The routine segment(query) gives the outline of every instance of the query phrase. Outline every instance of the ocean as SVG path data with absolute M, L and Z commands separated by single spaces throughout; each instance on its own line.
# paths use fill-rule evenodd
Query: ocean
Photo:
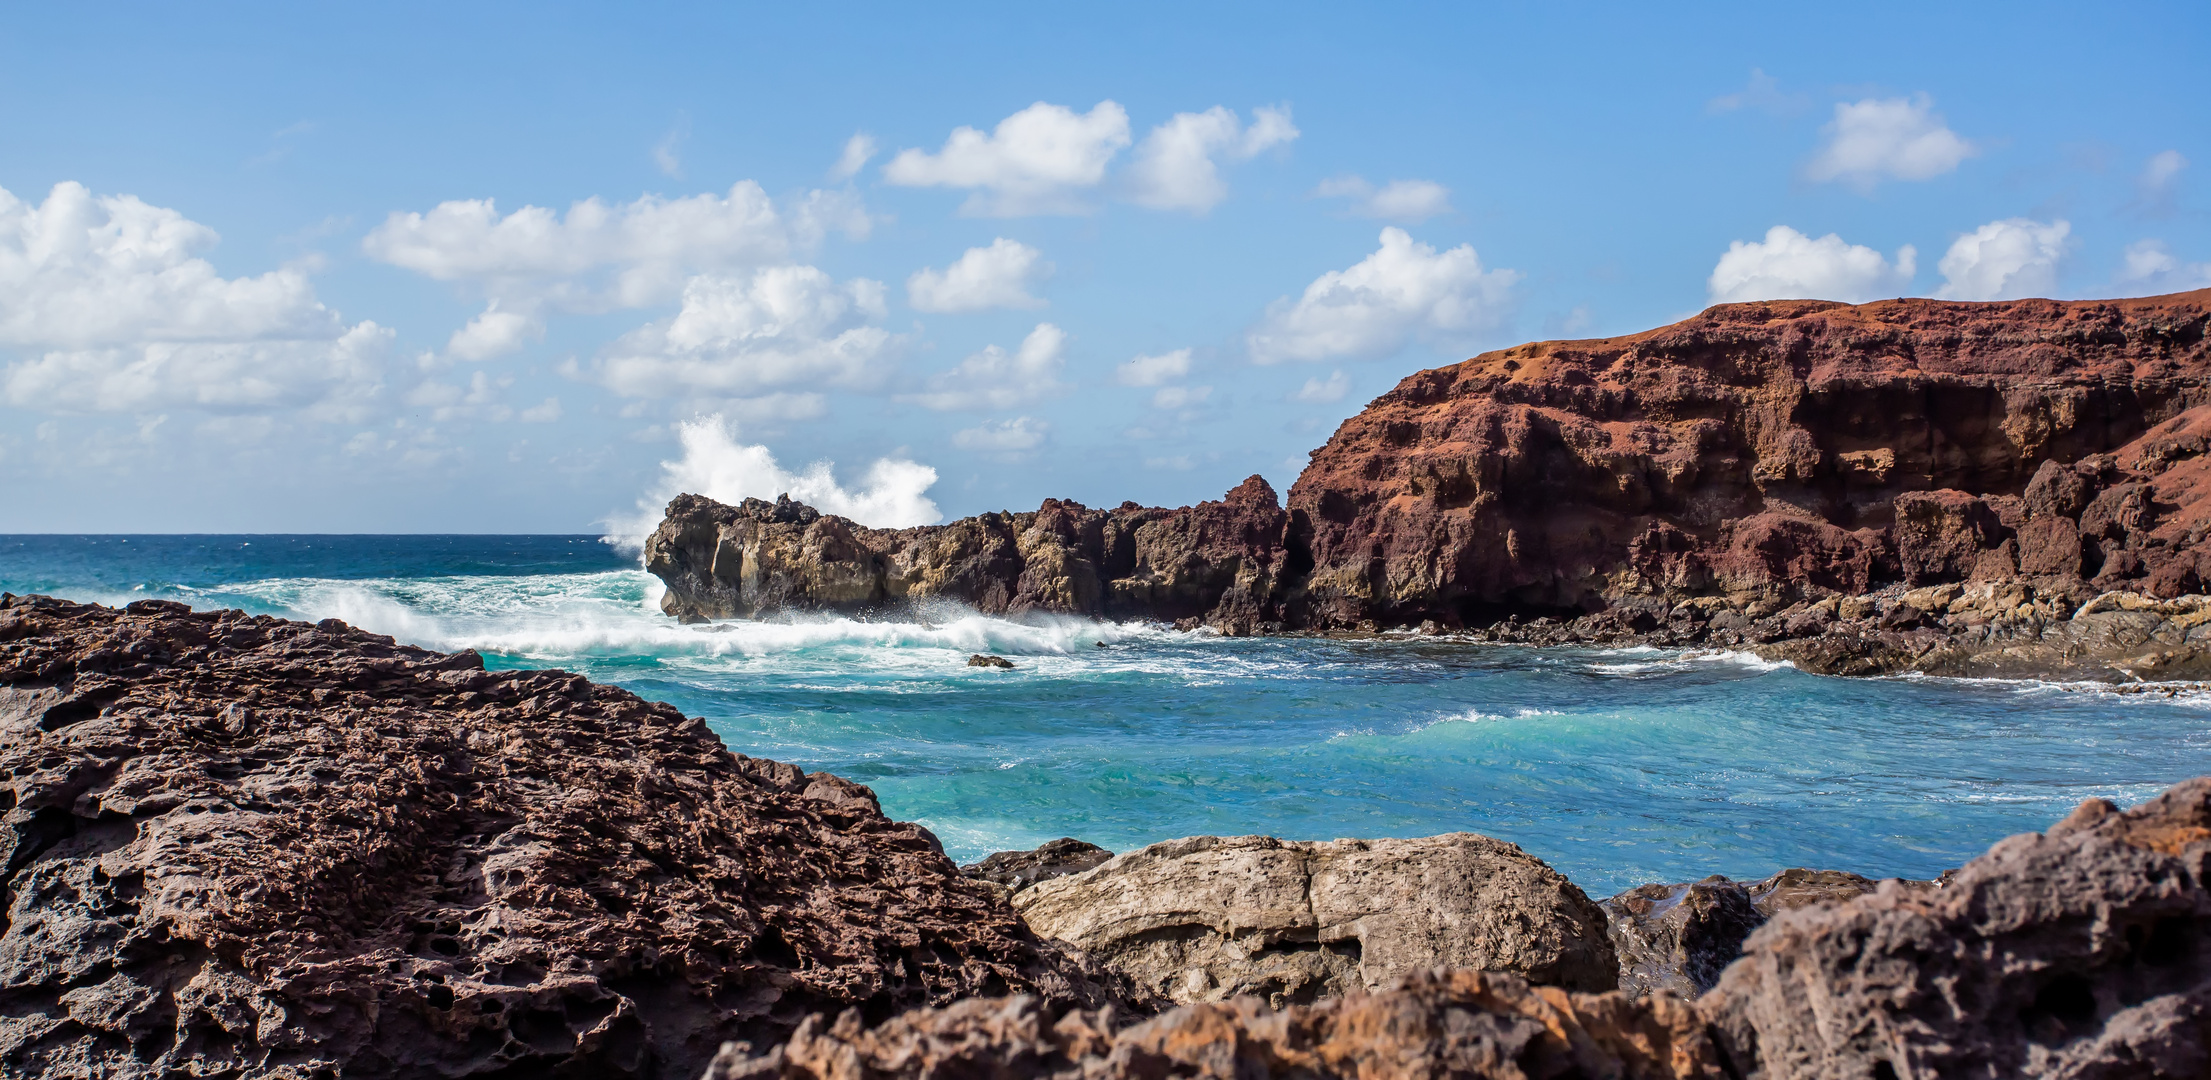
M 874 787 L 891 816 L 925 823 L 961 862 L 1070 835 L 1120 851 L 1186 834 L 1263 834 L 1296 839 L 1411 836 L 1467 829 L 1518 843 L 1599 897 L 1646 882 L 1761 877 L 1790 865 L 1922 878 L 1959 865 L 2007 834 L 2043 828 L 2092 795 L 2134 803 L 2185 777 L 2211 772 L 2211 695 L 2121 694 L 2099 686 L 1916 678 L 1827 679 L 1737 653 L 1531 648 L 1412 636 L 1241 639 L 1065 618 L 1000 620 L 948 605 L 902 621 L 817 617 L 681 626 L 657 612 L 658 584 L 629 557 L 591 536 L 26 536 L 0 536 L 0 590 L 115 604 L 148 597 L 311 620 L 332 617 L 430 649 L 478 648 L 492 667 L 562 667 L 702 716 L 732 750 L 826 770 Z M 966 666 L 978 651 L 1008 657 L 1012 671 Z

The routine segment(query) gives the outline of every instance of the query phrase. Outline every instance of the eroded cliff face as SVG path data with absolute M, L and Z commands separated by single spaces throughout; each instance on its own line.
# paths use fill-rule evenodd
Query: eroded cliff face
M 668 584 L 662 609 L 685 621 L 753 616 L 791 610 L 869 611 L 939 600 L 958 602 L 989 614 L 1053 613 L 1202 623 L 1236 635 L 1280 628 L 1279 599 L 1284 593 L 1290 557 L 1284 541 L 1288 519 L 1273 488 L 1256 475 L 1217 501 L 1172 510 L 1125 504 L 1109 512 L 1049 499 L 1035 512 L 982 514 L 943 525 L 896 530 L 870 529 L 783 498 L 772 504 L 753 498 L 733 507 L 696 495 L 679 495 L 646 545 L 646 568 Z
M 1678 600 L 1707 595 L 1792 600 L 1863 593 L 1882 583 L 2021 579 L 2058 594 L 2130 587 L 2167 596 L 2194 591 L 2207 506 L 2200 501 L 2211 391 L 2210 290 L 2137 300 L 1971 304 L 1908 299 L 1854 306 L 1814 301 L 1721 305 L 1675 325 L 1624 338 L 1528 344 L 1409 377 L 1339 429 L 1289 492 L 1294 543 L 1308 549 L 1314 566 L 1291 616 L 1305 625 L 1479 623 L 1504 613 L 1583 612 L 1630 595 Z

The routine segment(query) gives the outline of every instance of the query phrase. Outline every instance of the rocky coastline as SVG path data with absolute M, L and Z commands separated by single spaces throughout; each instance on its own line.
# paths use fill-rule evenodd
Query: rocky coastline
M 1474 835 L 1323 842 L 1196 836 L 1116 855 L 1071 839 L 957 868 L 924 827 L 889 820 L 864 785 L 728 752 L 698 719 L 561 671 L 486 671 L 479 656 L 413 649 L 330 620 L 314 625 L 146 600 L 121 609 L 0 595 L 0 1073 L 57 1077 L 484 1077 L 1403 1076 L 1533 1077 L 2202 1076 L 2211 1064 L 2211 777 L 2127 811 L 2094 799 L 2045 833 L 2012 837 L 1939 882 L 1874 881 L 1829 870 L 1645 886 L 1599 902 L 1512 843 Z
M 1096 510 L 1068 501 L 908 530 L 872 530 L 785 500 L 728 506 L 692 494 L 677 498 L 646 546 L 646 567 L 666 583 L 665 611 L 689 621 L 823 610 L 873 614 L 948 601 L 990 614 L 1054 613 L 1208 626 L 1226 634 L 1427 631 L 1503 642 L 1745 649 L 1819 673 L 2050 677 L 2117 682 L 2211 678 L 2211 548 L 2211 289 L 2136 300 L 1972 303 L 1902 299 L 1855 306 L 1810 300 L 1720 305 L 1683 322 L 1622 338 L 1526 344 L 1410 376 L 1337 429 L 1283 499 L 1259 476 L 1196 507 Z

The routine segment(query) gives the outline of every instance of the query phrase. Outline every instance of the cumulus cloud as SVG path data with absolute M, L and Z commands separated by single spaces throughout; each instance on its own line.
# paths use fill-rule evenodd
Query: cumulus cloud
M 833 165 L 829 173 L 830 179 L 837 181 L 847 180 L 856 175 L 877 152 L 877 143 L 873 137 L 863 132 L 854 134 L 846 143 L 837 162 Z
M 1260 325 L 1247 335 L 1247 345 L 1254 362 L 1374 358 L 1393 354 L 1414 339 L 1445 347 L 1458 348 L 1480 333 L 1500 327 L 1509 319 L 1519 272 L 1507 269 L 1485 270 L 1470 244 L 1439 253 L 1396 227 L 1382 229 L 1379 250 L 1346 270 L 1327 272 L 1311 283 L 1295 303 L 1284 297 L 1271 305 Z
M 1191 368 L 1192 349 L 1184 348 L 1157 355 L 1140 355 L 1119 366 L 1116 371 L 1117 381 L 1126 386 L 1155 386 L 1187 376 Z
M 965 125 L 954 130 L 937 154 L 911 148 L 900 152 L 883 168 L 886 181 L 901 186 L 962 188 L 973 190 L 961 213 L 983 217 L 1085 212 L 1084 191 L 1101 184 L 1111 159 L 1132 141 L 1126 110 L 1108 99 L 1082 115 L 1064 106 L 1038 102 L 1006 118 L 989 135 Z
M 816 461 L 797 473 L 783 469 L 767 446 L 740 443 L 730 423 L 718 413 L 677 425 L 682 458 L 661 463 L 663 474 L 629 514 L 610 515 L 607 539 L 635 553 L 659 521 L 666 503 L 676 495 L 689 492 L 733 504 L 749 497 L 773 500 L 784 493 L 825 513 L 843 516 L 870 527 L 899 528 L 936 523 L 944 516 L 926 493 L 939 477 L 934 468 L 900 457 L 879 458 L 868 467 L 858 486 L 848 488 L 836 479 L 833 462 Z
M 1916 273 L 1916 248 L 1906 244 L 1897 251 L 1893 263 L 1871 247 L 1847 244 L 1835 233 L 1814 239 L 1785 226 L 1773 226 L 1760 242 L 1733 241 L 1708 278 L 1708 293 L 1712 303 L 1784 299 L 1826 299 L 1857 303 L 1904 293 Z
M 450 357 L 468 361 L 479 361 L 517 351 L 529 340 L 543 337 L 544 323 L 536 305 L 525 303 L 518 309 L 503 309 L 501 301 L 495 299 L 478 315 L 451 336 L 446 351 Z
M 1246 160 L 1270 148 L 1286 144 L 1300 136 L 1287 107 L 1261 107 L 1254 110 L 1252 123 L 1247 129 L 1233 111 L 1219 105 L 1201 113 L 1179 113 L 1150 132 L 1136 150 L 1128 172 L 1129 196 L 1134 203 L 1156 209 L 1186 210 L 1203 214 L 1227 197 L 1227 185 L 1221 177 L 1216 159 Z
M 755 182 L 741 181 L 725 195 L 705 194 L 673 199 L 650 195 L 612 206 L 593 197 L 572 205 L 565 214 L 530 205 L 502 215 L 491 199 L 447 201 L 426 212 L 393 212 L 363 240 L 363 250 L 372 258 L 439 280 L 461 284 L 491 300 L 485 311 L 455 333 L 447 346 L 452 359 L 481 360 L 515 350 L 542 333 L 548 311 L 596 312 L 661 305 L 679 297 L 694 274 L 729 274 L 787 262 L 835 231 L 860 240 L 872 229 L 872 220 L 856 196 L 847 191 L 812 191 L 779 207 Z
M 1057 379 L 1065 364 L 1066 333 L 1051 323 L 1039 323 L 1012 354 L 994 344 L 966 358 L 957 368 L 931 378 L 928 392 L 908 398 L 930 409 L 942 411 L 1014 408 L 1064 392 L 1068 387 Z
M 699 275 L 684 285 L 680 310 L 672 318 L 648 324 L 613 343 L 599 362 L 600 379 L 619 394 L 644 397 L 678 394 L 735 396 L 804 385 L 870 386 L 879 380 L 902 339 L 876 325 L 886 314 L 883 284 L 863 278 L 839 283 L 812 266 L 778 266 L 743 275 Z
M 1000 236 L 987 247 L 970 248 L 944 272 L 927 267 L 910 276 L 907 283 L 910 305 L 921 312 L 951 313 L 977 311 L 998 307 L 1031 308 L 1043 306 L 1044 302 L 1027 292 L 1030 285 L 1048 276 L 1052 268 L 1037 249 Z
M 1317 377 L 1308 379 L 1292 396 L 1294 400 L 1312 403 L 1328 403 L 1341 400 L 1349 390 L 1349 381 L 1345 372 L 1337 369 L 1325 381 Z
M 200 253 L 217 243 L 217 233 L 172 209 L 156 207 L 131 196 L 96 196 L 81 184 L 61 183 L 38 205 L 0 189 L 0 345 L 32 354 L 6 368 L 0 391 L 13 406 L 52 412 L 145 411 L 179 407 L 233 413 L 305 408 L 326 419 L 356 415 L 380 389 L 391 333 L 369 321 L 349 326 L 317 299 L 303 267 L 285 267 L 256 277 L 224 278 Z
M 1021 416 L 1010 420 L 987 422 L 974 428 L 960 430 L 953 435 L 953 444 L 961 449 L 1005 454 L 1024 452 L 1040 446 L 1048 437 L 1049 423 L 1031 417 Z
M 2066 252 L 2070 226 L 2063 219 L 2042 223 L 2018 217 L 1989 223 L 1955 241 L 1938 264 L 1946 283 L 1935 295 L 1943 299 L 1984 301 L 2055 295 L 2057 266 Z
M 1872 99 L 1835 105 L 1834 120 L 1823 128 L 1824 142 L 1804 169 L 1806 177 L 1816 182 L 1841 181 L 1861 191 L 1869 191 L 1884 179 L 1923 181 L 1952 172 L 1966 159 L 1979 154 L 1979 148 L 1950 129 L 1942 117 L 1933 110 L 1932 100 L 1923 94 L 1914 98 Z
M 1314 195 L 1321 197 L 1342 197 L 1350 200 L 1350 211 L 1357 216 L 1416 223 L 1452 211 L 1448 187 L 1429 180 L 1394 180 L 1378 188 L 1360 176 L 1351 175 L 1326 180 L 1315 188 Z
M 2124 250 L 2118 282 L 2125 291 L 2143 295 L 2211 288 L 2211 262 L 2185 263 L 2173 255 L 2165 242 L 2146 238 L 2129 246 Z

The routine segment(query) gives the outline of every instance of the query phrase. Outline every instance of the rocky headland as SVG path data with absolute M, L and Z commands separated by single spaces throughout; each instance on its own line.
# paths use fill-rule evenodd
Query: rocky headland
M 1527 344 L 1410 376 L 1349 420 L 1316 452 L 1284 501 L 1259 477 L 1197 507 L 1092 509 L 1053 499 L 1032 513 L 996 513 L 911 530 L 870 530 L 787 501 L 730 506 L 682 495 L 647 544 L 647 567 L 667 583 L 666 611 L 691 620 L 802 610 L 880 611 L 941 599 L 993 614 L 1051 612 L 1211 626 L 1225 633 L 1423 630 L 1526 643 L 1742 648 L 1828 674 L 2057 675 L 2117 681 L 2211 677 L 2211 550 L 2211 289 L 2162 297 L 2081 302 L 1785 301 L 1717 306 L 1683 322 L 1627 337 Z
M 315 625 L 147 600 L 121 609 L 0 595 L 0 1074 L 63 1077 L 922 1077 L 1664 1077 L 2205 1076 L 2211 1063 L 2211 779 L 2192 781 L 2130 811 L 2093 799 L 2047 832 L 2010 838 L 1938 883 L 1792 869 L 1762 881 L 1645 886 L 1598 903 L 1513 844 L 1475 835 L 1318 842 L 1196 836 L 1114 856 L 1073 839 L 956 868 L 925 828 L 889 820 L 865 786 L 726 751 L 698 719 L 561 671 L 487 671 L 474 653 L 430 653 L 330 621 Z

